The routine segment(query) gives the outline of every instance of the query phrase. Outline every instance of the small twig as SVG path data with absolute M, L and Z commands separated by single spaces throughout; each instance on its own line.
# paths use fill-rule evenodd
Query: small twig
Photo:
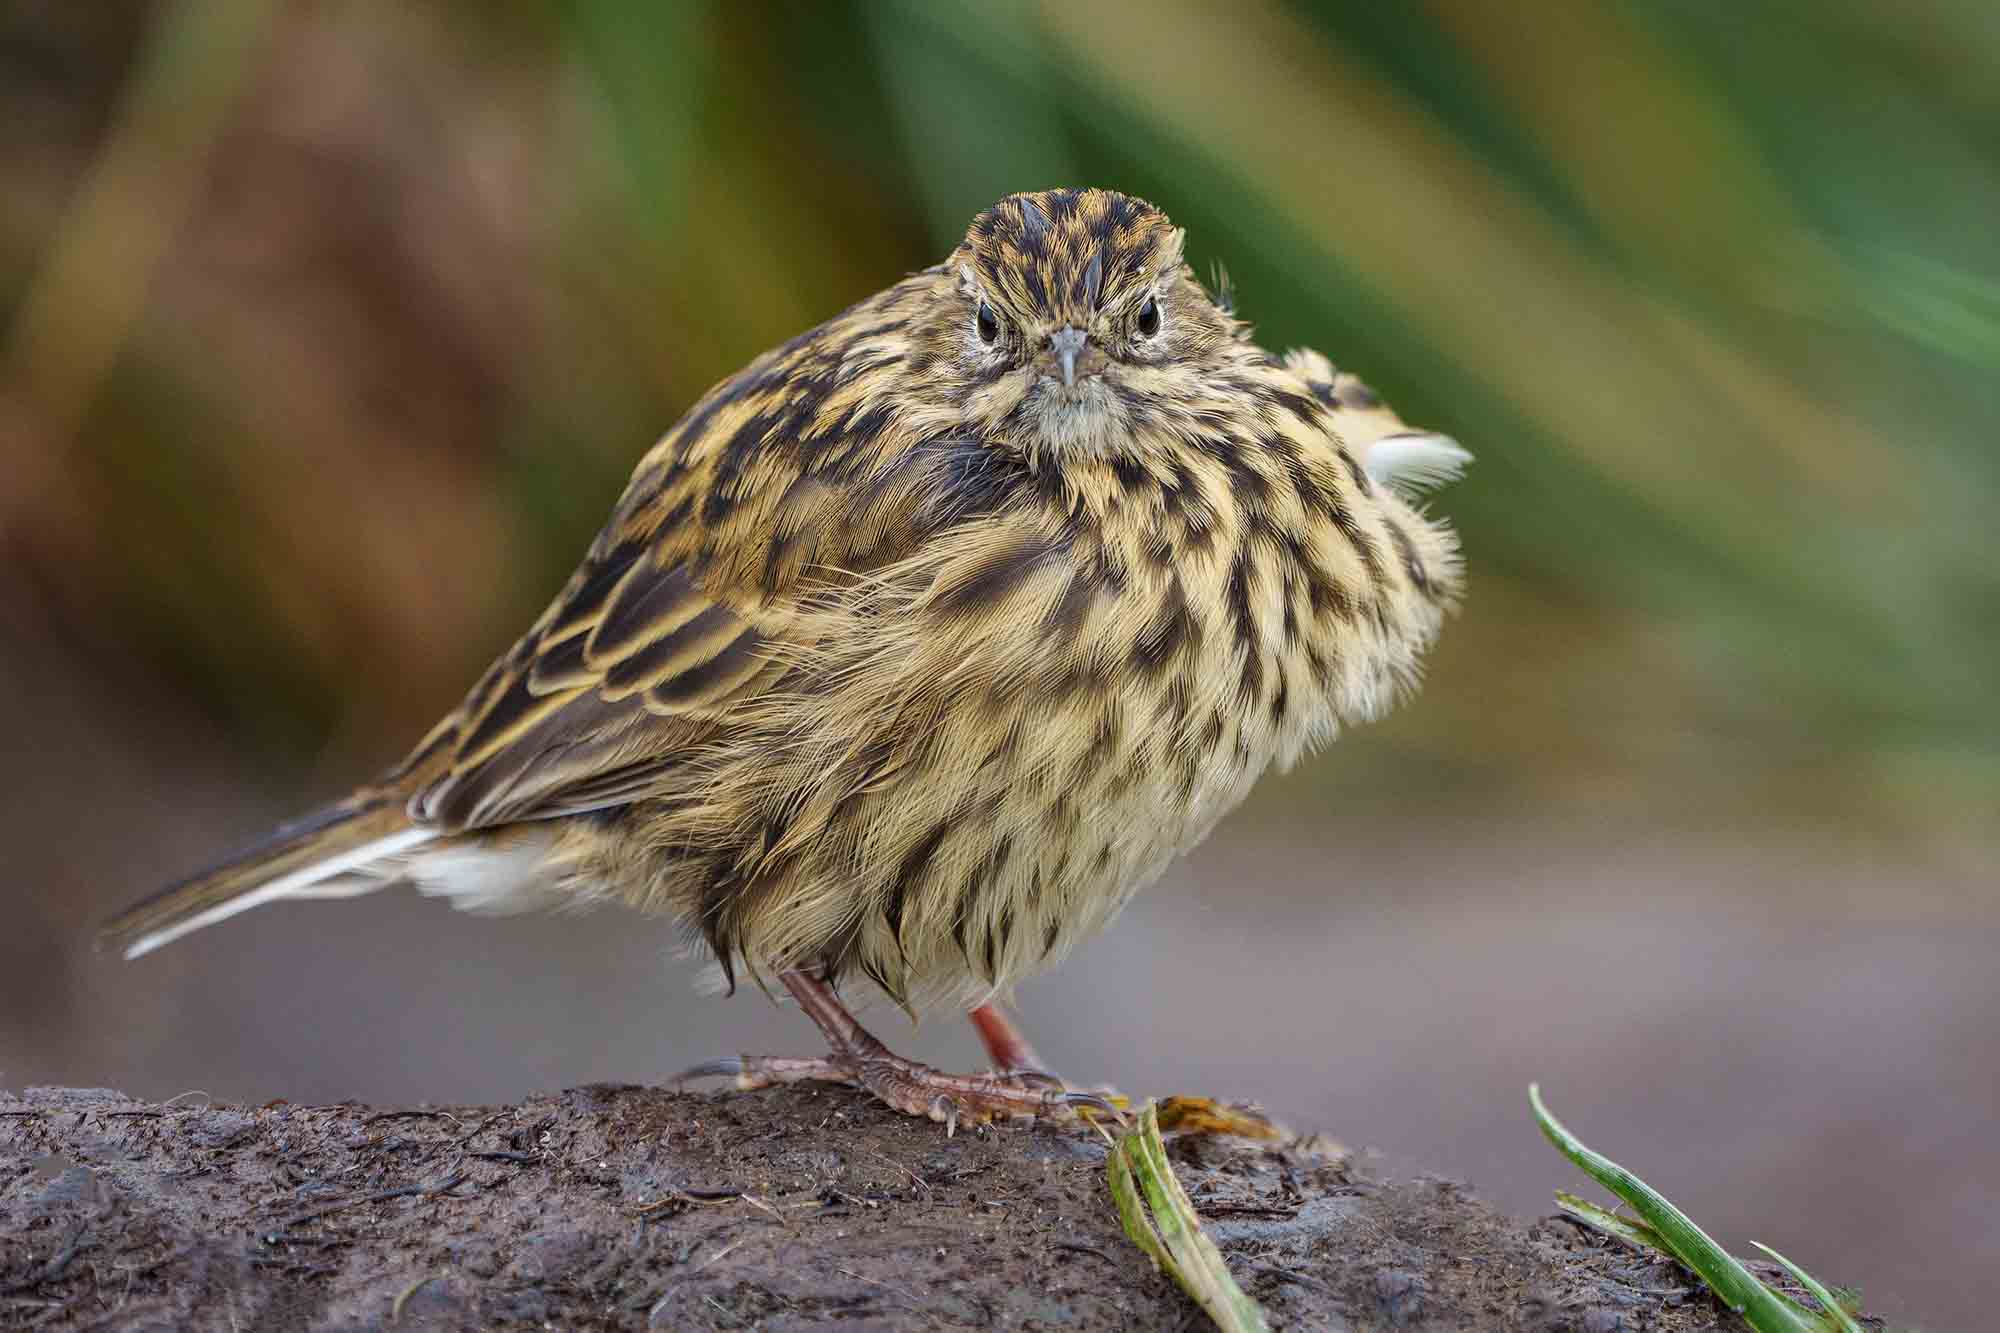
M 1256 1204 L 1224 1202 L 1209 1202 L 1204 1200 L 1197 1205 L 1196 1212 L 1205 1218 L 1240 1217 L 1265 1218 L 1287 1220 L 1295 1218 L 1300 1210 L 1295 1207 L 1276 1207 Z
M 646 1216 L 656 1213 L 674 1204 L 728 1202 L 744 1197 L 745 1191 L 740 1189 L 702 1190 L 670 1189 L 666 1195 L 653 1201 L 637 1205 L 627 1211 L 634 1215 Z
M 335 1201 L 290 1216 L 278 1223 L 276 1230 L 265 1233 L 266 1243 L 279 1243 L 278 1237 L 291 1227 L 350 1208 L 368 1205 L 403 1197 L 426 1197 L 444 1193 L 463 1183 L 466 1178 L 464 1171 L 456 1171 L 445 1180 L 434 1185 L 408 1185 Z
M 932 1186 L 909 1167 L 879 1152 L 863 1147 L 861 1151 L 905 1173 L 924 1195 L 928 1196 L 932 1190 Z
M 868 1209 L 876 1209 L 880 1207 L 879 1201 L 864 1198 L 855 1195 L 831 1185 L 826 1185 L 820 1201 L 827 1206 L 832 1206 L 827 1196 L 843 1201 L 847 1204 Z
M 741 1196 L 742 1201 L 768 1214 L 774 1220 L 782 1224 L 785 1220 L 778 1208 L 760 1197 L 746 1193 Z M 817 1201 L 813 1201 L 808 1206 L 818 1206 Z
M 539 1154 L 522 1152 L 495 1150 L 469 1152 L 465 1155 L 475 1159 L 520 1164 L 538 1164 L 543 1160 Z
M 499 1111 L 488 1116 L 460 1137 L 459 1141 L 461 1145 L 467 1144 L 497 1121 L 512 1113 L 507 1111 Z
M 412 1118 L 440 1118 L 450 1120 L 456 1125 L 462 1124 L 461 1120 L 450 1112 L 430 1109 L 402 1109 L 376 1113 L 364 1118 L 362 1124 L 373 1124 L 381 1121 Z
M 366 1144 L 370 1149 L 377 1152 L 395 1152 L 424 1149 L 452 1141 L 446 1139 L 418 1140 L 407 1139 L 400 1136 L 393 1136 Z
M 741 1201 L 765 1212 L 781 1223 L 784 1219 L 779 1210 L 768 1201 L 739 1188 L 692 1190 L 672 1189 L 664 1197 L 628 1208 L 628 1214 L 636 1217 L 649 1218 L 676 1204 L 702 1204 Z M 803 1206 L 820 1206 L 816 1199 L 812 1204 Z
M 908 1289 L 844 1268 L 836 1268 L 835 1271 L 858 1281 L 877 1286 L 900 1295 L 914 1305 L 921 1306 L 922 1302 L 919 1296 Z
M 390 1319 L 390 1323 L 399 1323 L 406 1303 L 419 1291 L 431 1282 L 444 1279 L 447 1275 L 443 1273 L 433 1273 L 420 1278 L 402 1290 L 393 1300 Z
M 1250 1271 L 1271 1277 L 1283 1284 L 1296 1285 L 1329 1297 L 1336 1295 L 1332 1288 L 1318 1280 L 1292 1270 L 1274 1264 L 1254 1265 Z
M 1083 1243 L 1064 1241 L 1052 1241 L 1049 1247 L 1055 1250 L 1090 1255 L 1115 1265 L 1118 1261 L 1101 1249 Z
M 719 1262 L 747 1242 L 747 1237 L 727 1244 L 706 1258 L 694 1271 L 698 1273 Z

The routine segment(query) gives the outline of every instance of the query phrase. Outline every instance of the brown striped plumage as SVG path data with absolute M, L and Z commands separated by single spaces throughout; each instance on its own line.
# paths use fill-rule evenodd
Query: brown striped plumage
M 1181 259 L 1182 235 L 1151 205 L 1106 191 L 1011 196 L 980 216 L 953 254 L 762 357 L 713 389 L 644 457 L 609 523 L 555 603 L 400 766 L 306 828 L 132 909 L 110 929 L 138 951 L 261 897 L 338 893 L 401 880 L 487 908 L 609 899 L 685 921 L 727 970 L 869 978 L 898 1001 L 976 1004 L 1063 955 L 1234 806 L 1264 770 L 1385 709 L 1408 685 L 1461 581 L 1451 533 L 1408 503 L 1370 453 L 1408 441 L 1433 464 L 1459 456 L 1448 443 L 1410 431 L 1356 381 L 1311 352 L 1274 358 L 1196 280 Z M 316 844 L 353 862 L 318 880 L 298 874 Z

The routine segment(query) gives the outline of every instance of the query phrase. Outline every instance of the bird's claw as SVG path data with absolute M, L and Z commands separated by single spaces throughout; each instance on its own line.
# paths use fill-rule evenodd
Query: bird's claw
M 1126 1113 L 1119 1103 L 1105 1096 L 1095 1093 L 1064 1089 L 1057 1094 L 1056 1100 L 1073 1113 L 1079 1109 L 1086 1108 L 1100 1112 L 1121 1126 L 1127 1123 Z

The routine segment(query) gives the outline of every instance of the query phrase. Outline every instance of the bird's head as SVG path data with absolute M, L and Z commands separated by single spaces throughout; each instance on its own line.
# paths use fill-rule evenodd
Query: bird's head
M 978 216 L 942 270 L 950 288 L 932 334 L 940 359 L 954 366 L 964 409 L 992 437 L 1014 442 L 1031 456 L 1077 452 L 1102 455 L 1117 449 L 1162 411 L 1208 397 L 1203 388 L 1239 347 L 1237 324 L 1198 283 L 1182 260 L 1184 233 L 1150 203 L 1111 191 L 1065 189 L 1009 196 Z

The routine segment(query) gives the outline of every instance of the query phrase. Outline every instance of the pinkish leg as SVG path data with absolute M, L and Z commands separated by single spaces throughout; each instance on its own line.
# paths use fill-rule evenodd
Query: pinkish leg
M 1095 1094 L 1067 1090 L 1058 1080 L 1032 1069 L 1005 1068 L 988 1075 L 950 1075 L 894 1054 L 856 1021 L 827 983 L 807 971 L 781 973 L 782 982 L 822 1032 L 831 1049 L 827 1056 L 818 1058 L 740 1056 L 709 1062 L 678 1075 L 677 1082 L 699 1077 L 728 1076 L 744 1090 L 809 1079 L 858 1085 L 900 1112 L 945 1123 L 949 1135 L 961 1120 L 977 1123 L 1023 1116 L 1074 1121 L 1078 1107 L 1088 1106 L 1117 1119 L 1122 1115 L 1113 1103 Z M 997 1064 L 1004 1050 L 1032 1061 L 1034 1053 L 1007 1019 L 988 1005 L 973 1015 Z
M 968 1017 L 977 1031 L 995 1069 L 1010 1072 L 1023 1071 L 1044 1072 L 1045 1068 L 1030 1042 L 996 1002 L 989 1002 L 969 1011 Z

